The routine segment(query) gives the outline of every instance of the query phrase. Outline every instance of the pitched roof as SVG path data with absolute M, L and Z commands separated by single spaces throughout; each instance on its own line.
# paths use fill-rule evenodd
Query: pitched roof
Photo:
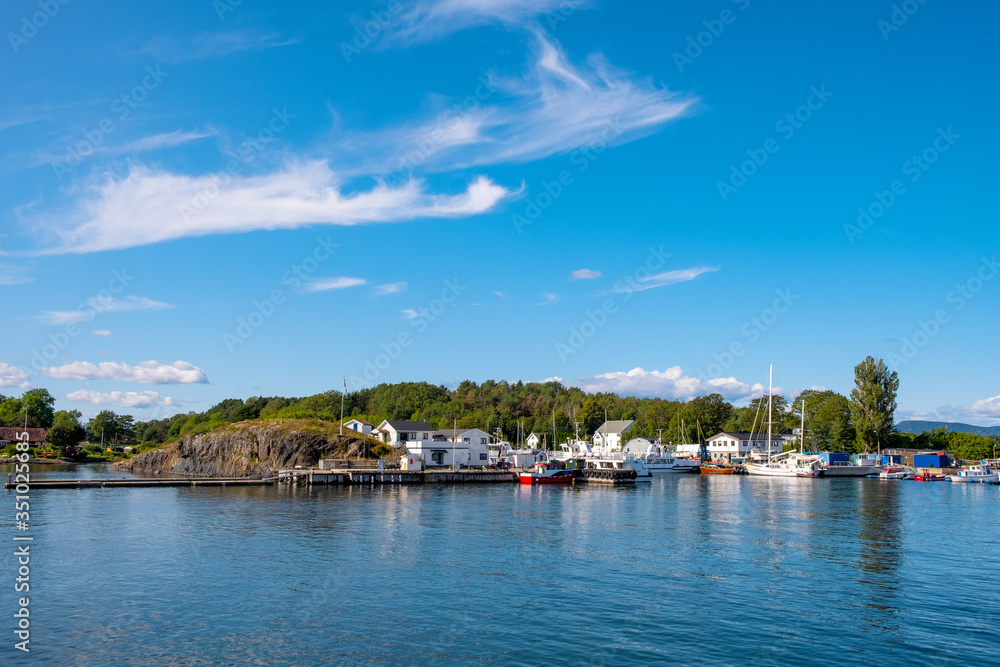
M 721 432 L 707 439 L 710 440 L 722 436 L 726 436 L 741 440 L 750 440 L 751 436 L 754 441 L 767 439 L 766 433 L 757 432 L 753 433 L 741 431 L 735 432 Z M 777 437 L 778 434 L 775 434 L 771 437 Z
M 344 422 L 345 424 L 355 422 L 363 425 L 367 425 L 372 426 L 372 424 L 364 420 L 356 419 L 349 419 Z
M 626 431 L 634 424 L 634 420 L 608 420 L 595 432 L 599 434 L 620 434 Z
M 0 440 L 5 440 L 11 442 L 18 440 L 18 436 L 26 431 L 29 433 L 29 442 L 45 442 L 47 435 L 46 429 L 40 428 L 22 428 L 0 427 Z
M 434 431 L 435 429 L 429 424 L 423 421 L 394 421 L 386 420 L 387 424 L 397 431 Z

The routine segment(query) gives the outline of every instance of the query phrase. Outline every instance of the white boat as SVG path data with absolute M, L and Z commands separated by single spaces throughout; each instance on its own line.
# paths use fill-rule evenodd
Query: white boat
M 951 482 L 960 483 L 991 483 L 1000 481 L 1000 473 L 992 471 L 990 465 L 985 463 L 966 467 L 959 471 L 958 474 L 947 477 Z
M 854 457 L 852 462 L 848 463 L 837 462 L 829 465 L 828 463 L 823 475 L 825 477 L 866 477 L 870 475 L 876 476 L 882 471 L 882 467 L 878 463 L 878 459 L 875 455 L 861 454 Z
M 748 461 L 744 463 L 748 473 L 752 475 L 778 477 L 818 477 L 824 474 L 824 465 L 821 458 L 815 455 L 805 455 L 791 451 L 782 453 L 756 463 L 752 463 Z
M 633 469 L 636 473 L 636 482 L 652 481 L 652 472 L 644 460 L 630 452 L 618 450 L 613 451 L 602 448 L 593 449 L 592 444 L 579 440 L 573 442 L 561 444 L 559 452 L 552 452 L 550 459 L 564 461 L 573 458 L 583 459 L 585 467 L 597 469 Z
M 772 408 L 773 366 L 771 366 L 769 372 L 768 425 L 767 454 L 762 460 L 759 455 L 756 461 L 746 460 L 744 465 L 749 475 L 777 477 L 819 477 L 824 473 L 825 465 L 820 456 L 791 451 L 775 455 L 770 454 L 772 443 Z M 804 449 L 804 405 L 803 412 L 802 446 Z
M 636 461 L 640 461 L 652 472 L 672 472 L 695 473 L 699 471 L 700 460 L 694 457 L 678 455 L 674 446 L 661 445 L 638 438 L 629 442 L 625 448 L 625 453 L 633 454 Z
M 884 480 L 893 480 L 906 479 L 909 475 L 909 471 L 905 468 L 898 466 L 888 466 L 878 474 L 879 479 Z

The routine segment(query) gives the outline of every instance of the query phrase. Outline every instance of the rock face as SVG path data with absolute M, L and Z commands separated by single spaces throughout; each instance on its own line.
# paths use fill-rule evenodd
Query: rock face
M 316 465 L 320 458 L 349 457 L 358 456 L 366 449 L 363 441 L 347 436 L 337 437 L 338 426 L 317 420 L 248 421 L 226 426 L 204 434 L 183 437 L 180 441 L 161 448 L 147 451 L 113 465 L 112 469 L 144 474 L 163 473 L 193 476 L 226 477 L 252 477 L 270 474 L 278 469 Z

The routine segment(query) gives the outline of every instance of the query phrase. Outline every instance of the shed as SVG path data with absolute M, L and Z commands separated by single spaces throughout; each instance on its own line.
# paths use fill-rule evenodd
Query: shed
M 409 453 L 409 454 L 402 456 L 400 460 L 401 470 L 408 471 L 423 471 L 424 467 L 424 461 L 422 456 L 420 455 Z

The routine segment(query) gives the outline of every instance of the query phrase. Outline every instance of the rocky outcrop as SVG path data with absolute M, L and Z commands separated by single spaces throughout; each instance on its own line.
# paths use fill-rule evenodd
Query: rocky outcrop
M 223 477 L 253 477 L 267 475 L 279 469 L 297 466 L 315 466 L 321 458 L 350 458 L 362 456 L 366 450 L 366 444 L 358 437 L 338 436 L 338 425 L 318 420 L 284 420 L 248 421 L 222 427 L 204 434 L 183 437 L 180 441 L 157 449 L 147 451 L 113 465 L 111 469 L 143 474 L 169 473 L 177 475 Z

